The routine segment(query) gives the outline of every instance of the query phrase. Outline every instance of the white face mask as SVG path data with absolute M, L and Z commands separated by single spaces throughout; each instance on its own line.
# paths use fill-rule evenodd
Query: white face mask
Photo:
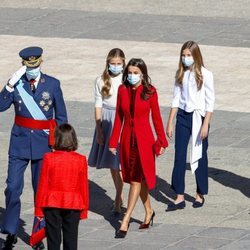
M 139 74 L 128 74 L 127 78 L 128 82 L 132 85 L 136 85 L 141 79 L 141 75 Z
M 194 60 L 192 56 L 187 56 L 189 57 L 182 56 L 182 63 L 187 67 L 191 66 L 194 62 Z
M 115 75 L 116 75 L 120 74 L 123 70 L 123 65 L 117 65 L 109 64 L 109 71 Z

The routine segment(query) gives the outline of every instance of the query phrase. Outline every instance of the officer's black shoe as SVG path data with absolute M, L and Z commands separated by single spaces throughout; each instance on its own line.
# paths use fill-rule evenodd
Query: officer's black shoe
M 4 244 L 4 247 L 1 249 L 6 250 L 12 250 L 14 246 L 15 243 L 16 245 L 17 241 L 17 235 L 15 234 L 8 234 L 6 238 L 6 240 Z
M 32 248 L 36 250 L 41 250 L 45 249 L 45 247 L 42 241 L 38 243 L 34 246 Z

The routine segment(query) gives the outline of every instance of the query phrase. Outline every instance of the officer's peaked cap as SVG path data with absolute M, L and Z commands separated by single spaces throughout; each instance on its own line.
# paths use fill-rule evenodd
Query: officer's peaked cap
M 40 65 L 42 58 L 43 49 L 39 47 L 28 47 L 23 49 L 19 52 L 19 56 L 23 59 L 23 64 L 27 66 L 28 67 L 38 67 Z

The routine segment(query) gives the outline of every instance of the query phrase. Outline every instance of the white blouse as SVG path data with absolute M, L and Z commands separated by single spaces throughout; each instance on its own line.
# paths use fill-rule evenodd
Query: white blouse
M 203 84 L 200 90 L 197 89 L 197 86 L 194 72 L 187 70 L 184 74 L 182 85 L 178 84 L 175 84 L 174 91 L 174 97 L 172 103 L 172 108 L 180 108 L 188 112 L 193 112 L 192 121 L 192 129 L 190 157 L 190 163 L 192 172 L 193 174 L 198 167 L 198 161 L 202 156 L 202 141 L 200 137 L 200 132 L 202 124 L 201 116 L 205 117 L 206 112 L 213 112 L 215 98 L 213 76 L 212 72 L 208 71 L 206 68 L 202 67 Z
M 174 89 L 174 97 L 172 103 L 172 108 L 177 107 L 181 108 L 187 112 L 192 112 L 195 110 L 199 110 L 202 116 L 204 117 L 206 112 L 213 112 L 215 98 L 214 89 L 214 85 L 213 76 L 212 72 L 208 71 L 206 68 L 202 67 L 203 82 L 202 86 L 200 90 L 197 89 L 197 86 L 194 72 L 188 70 L 184 73 L 183 82 L 182 86 L 178 84 L 175 84 Z
M 104 85 L 104 83 L 101 77 L 97 77 L 96 81 L 95 82 L 95 107 L 99 107 L 102 108 L 104 104 L 105 105 L 111 107 L 116 107 L 117 99 L 117 94 L 119 86 L 122 84 L 122 74 L 119 74 L 119 75 L 112 78 L 111 79 L 111 83 L 110 96 L 106 97 L 103 97 L 101 93 L 102 88 Z

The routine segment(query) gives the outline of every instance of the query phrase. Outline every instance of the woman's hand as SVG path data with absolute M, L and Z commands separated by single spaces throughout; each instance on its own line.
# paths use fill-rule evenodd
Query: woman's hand
M 206 112 L 205 118 L 202 125 L 200 134 L 200 138 L 203 140 L 204 139 L 208 136 L 209 128 L 209 124 L 212 116 L 212 112 Z
M 171 109 L 168 120 L 167 124 L 166 133 L 168 138 L 171 139 L 172 139 L 173 133 L 173 121 L 176 114 L 178 110 L 178 108 L 171 108 Z
M 117 152 L 116 148 L 109 148 L 109 150 L 110 150 L 112 154 L 116 155 Z
M 205 139 L 208 135 L 208 126 L 209 128 L 208 124 L 204 123 L 203 124 L 201 128 L 200 137 L 202 140 Z
M 159 155 L 161 155 L 165 152 L 165 148 L 161 147 L 159 153 Z
M 167 125 L 166 132 L 168 138 L 171 139 L 172 139 L 173 133 L 173 127 L 172 123 L 168 123 Z
M 98 131 L 100 132 L 97 132 L 97 138 L 96 139 L 98 144 L 100 145 L 104 145 L 104 137 L 102 131 Z

